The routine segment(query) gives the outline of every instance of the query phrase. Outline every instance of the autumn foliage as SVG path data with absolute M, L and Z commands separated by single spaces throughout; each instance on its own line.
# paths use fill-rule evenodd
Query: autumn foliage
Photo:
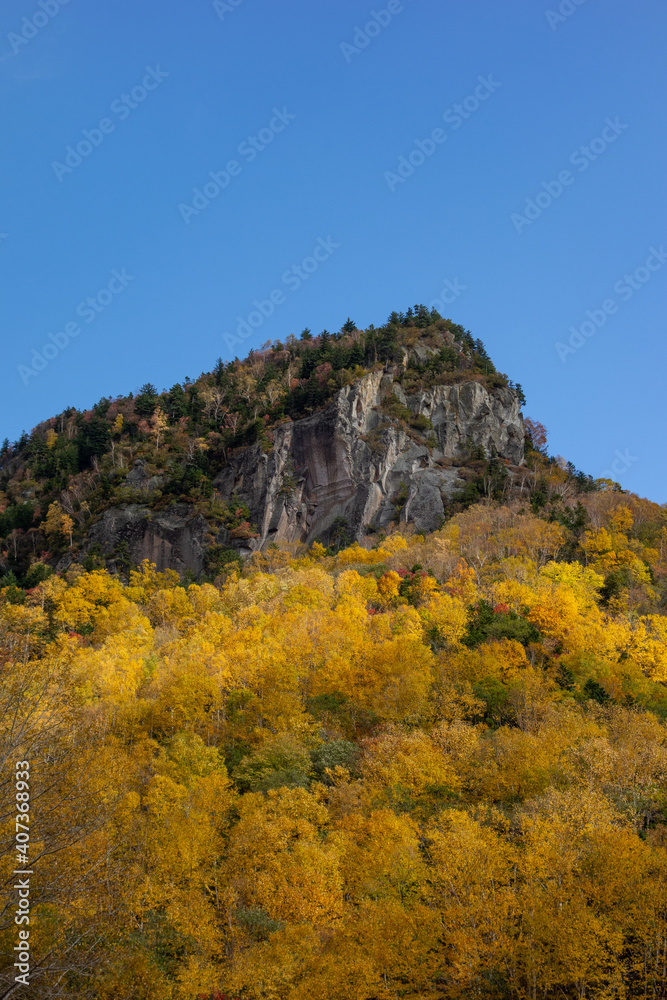
M 667 619 L 663 613 L 662 527 L 636 500 L 610 495 L 592 500 L 579 559 L 567 559 L 567 529 L 519 507 L 472 507 L 429 536 L 395 534 L 333 554 L 319 545 L 301 553 L 270 549 L 217 582 L 184 586 L 175 574 L 144 563 L 124 583 L 102 570 L 48 577 L 15 603 L 9 588 L 0 591 L 0 659 L 3 676 L 0 734 L 4 761 L 30 756 L 35 777 L 33 935 L 36 975 L 25 996 L 149 1000 L 306 1000 L 400 998 L 658 998 L 667 996 Z M 14 928 L 9 900 L 0 923 L 4 955 L 12 952 Z M 2 875 L 10 887 L 15 857 L 5 849 Z M 14 813 L 3 809 L 3 842 L 7 848 Z

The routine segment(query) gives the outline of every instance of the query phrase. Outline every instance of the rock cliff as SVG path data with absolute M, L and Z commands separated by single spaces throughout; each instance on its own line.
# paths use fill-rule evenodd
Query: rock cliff
M 257 444 L 232 457 L 214 482 L 224 497 L 235 495 L 249 507 L 259 536 L 248 543 L 248 551 L 279 541 L 330 541 L 335 527 L 344 532 L 350 540 L 386 526 L 398 516 L 426 532 L 441 525 L 445 506 L 463 484 L 458 469 L 441 463 L 462 461 L 472 453 L 495 455 L 518 466 L 523 460 L 524 428 L 516 395 L 506 388 L 489 391 L 479 381 L 437 386 L 407 397 L 391 371 L 371 373 L 339 391 L 328 407 L 300 421 L 285 423 L 275 430 L 273 446 L 268 454 Z M 388 397 L 409 411 L 420 431 L 382 412 Z
M 188 570 L 196 576 L 204 569 L 204 554 L 207 541 L 208 525 L 203 516 L 193 512 L 188 504 L 175 504 L 166 511 L 154 511 L 144 505 L 131 503 L 116 506 L 106 511 L 101 520 L 90 529 L 83 554 L 89 553 L 97 545 L 112 569 L 118 568 L 124 556 L 136 565 L 146 558 L 160 570 L 173 569 L 182 575 Z M 66 568 L 70 561 L 65 561 L 57 567 L 62 570 Z
M 399 366 L 371 372 L 340 390 L 326 407 L 305 418 L 282 423 L 273 429 L 270 450 L 260 443 L 232 452 L 212 483 L 223 499 L 249 507 L 253 537 L 239 538 L 222 527 L 214 541 L 246 555 L 273 542 L 332 542 L 336 537 L 350 541 L 399 519 L 427 532 L 441 526 L 446 506 L 464 484 L 465 462 L 473 457 L 496 457 L 516 466 L 523 462 L 524 432 L 517 395 L 509 388 L 488 389 L 481 381 L 472 379 L 406 394 L 397 380 Z M 186 504 L 176 504 L 164 511 L 151 510 L 148 504 L 129 503 L 111 507 L 89 532 L 84 554 L 95 544 L 107 558 L 122 549 L 134 563 L 147 558 L 159 567 L 201 573 L 206 549 L 212 540 L 210 524 Z M 127 476 L 126 484 L 150 492 L 161 484 L 158 477 L 149 480 L 139 461 Z

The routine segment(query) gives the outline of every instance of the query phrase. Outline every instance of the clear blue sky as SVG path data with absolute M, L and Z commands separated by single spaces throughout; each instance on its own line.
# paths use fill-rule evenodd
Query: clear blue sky
M 419 0 L 375 4 L 361 0 L 234 0 L 229 3 L 206 0 L 69 0 L 5 0 L 0 17 L 0 84 L 3 99 L 0 233 L 3 383 L 0 436 L 12 439 L 68 405 L 87 408 L 103 396 L 126 394 L 148 380 L 163 388 L 289 331 L 338 329 L 349 314 L 359 326 L 383 323 L 391 310 L 438 299 L 447 279 L 459 293 L 441 311 L 482 339 L 497 366 L 525 388 L 527 414 L 548 426 L 550 449 L 596 477 L 612 471 L 625 488 L 667 502 L 665 412 L 665 308 L 667 232 L 664 191 L 667 10 L 662 0 L 558 0 L 524 0 L 453 3 Z M 231 341 L 239 321 L 278 288 L 284 292 L 273 312 L 238 345 Z M 192 213 L 194 190 L 207 184 L 215 197 Z M 48 343 L 43 371 L 20 375 Z M 289 276 L 319 246 L 318 260 Z

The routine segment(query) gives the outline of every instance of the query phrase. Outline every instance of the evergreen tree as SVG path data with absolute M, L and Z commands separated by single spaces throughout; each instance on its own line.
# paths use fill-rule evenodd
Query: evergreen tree
M 158 396 L 157 389 L 150 383 L 146 383 L 141 387 L 140 392 L 134 400 L 135 411 L 139 417 L 151 417 L 157 405 Z
M 218 358 L 214 367 L 213 372 L 214 378 L 215 376 L 216 385 L 221 386 L 223 385 L 225 378 L 225 365 L 220 356 Z
M 169 391 L 166 398 L 166 412 L 171 422 L 175 422 L 181 417 L 187 415 L 187 398 L 182 386 L 177 382 Z
M 93 456 L 101 456 L 106 452 L 111 435 L 110 428 L 107 422 L 101 418 L 95 417 L 90 422 L 84 423 L 81 427 L 78 440 L 78 453 L 79 467 L 82 469 L 88 466 Z

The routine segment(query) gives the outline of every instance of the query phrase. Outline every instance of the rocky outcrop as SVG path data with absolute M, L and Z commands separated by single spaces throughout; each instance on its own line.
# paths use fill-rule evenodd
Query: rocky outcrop
M 238 538 L 239 533 L 220 530 L 215 541 L 247 555 L 273 542 L 302 542 L 361 539 L 369 530 L 381 530 L 397 519 L 427 532 L 441 526 L 446 505 L 463 484 L 460 468 L 471 455 L 497 456 L 517 466 L 523 462 L 523 424 L 516 395 L 509 388 L 490 390 L 475 379 L 455 385 L 442 385 L 407 396 L 395 378 L 399 368 L 372 372 L 339 391 L 328 406 L 306 418 L 276 426 L 270 451 L 258 444 L 232 453 L 214 480 L 214 486 L 226 501 L 248 505 L 255 538 Z M 160 489 L 161 478 L 149 475 L 142 460 L 137 461 L 123 483 L 137 497 L 111 508 L 89 531 L 82 557 L 96 545 L 112 566 L 125 556 L 135 564 L 146 558 L 158 566 L 198 575 L 204 567 L 204 554 L 212 539 L 206 519 L 184 503 L 175 503 L 165 509 L 150 509 L 150 494 Z
M 116 506 L 106 511 L 100 521 L 89 530 L 83 555 L 88 554 L 93 546 L 98 546 L 112 568 L 115 561 L 121 561 L 125 555 L 135 564 L 147 559 L 161 569 L 173 569 L 182 574 L 189 570 L 197 576 L 203 569 L 207 534 L 209 530 L 206 520 L 199 514 L 193 514 L 192 509 L 188 504 L 175 504 L 164 511 L 154 511 L 141 504 L 130 503 Z
M 137 459 L 124 481 L 124 485 L 134 490 L 145 491 L 151 493 L 158 489 L 162 484 L 163 480 L 161 476 L 150 476 L 145 467 L 145 462 L 141 459 Z
M 462 484 L 458 469 L 441 464 L 449 461 L 461 461 L 474 452 L 495 455 L 516 465 L 523 461 L 523 425 L 517 398 L 509 388 L 490 391 L 478 381 L 439 386 L 407 397 L 391 371 L 371 373 L 340 391 L 328 407 L 302 420 L 286 423 L 274 430 L 273 448 L 267 454 L 258 444 L 232 456 L 213 483 L 225 498 L 234 496 L 248 505 L 259 537 L 235 545 L 249 552 L 272 542 L 330 540 L 335 532 L 344 533 L 350 540 L 361 537 L 369 530 L 385 527 L 398 516 L 428 532 L 441 525 L 445 506 Z M 383 402 L 391 395 L 413 415 L 425 418 L 433 428 L 417 433 L 406 429 L 383 414 Z M 223 532 L 220 542 L 231 541 Z

